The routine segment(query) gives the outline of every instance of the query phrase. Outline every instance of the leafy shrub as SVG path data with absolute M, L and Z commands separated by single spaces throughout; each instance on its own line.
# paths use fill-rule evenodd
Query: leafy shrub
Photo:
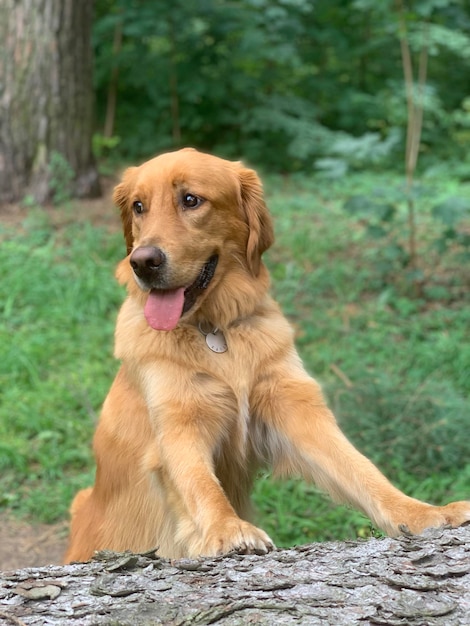
M 75 176 L 75 173 L 72 167 L 65 157 L 60 153 L 56 151 L 52 151 L 49 163 L 49 171 L 50 181 L 49 185 L 52 192 L 52 199 L 54 204 L 59 206 L 69 201 L 73 197 L 71 186 L 71 184 Z
M 433 206 L 431 210 L 433 217 L 440 221 L 444 225 L 444 229 L 435 242 L 435 246 L 440 253 L 444 253 L 450 250 L 457 251 L 459 257 L 464 263 L 470 261 L 470 232 L 465 230 L 465 222 L 470 219 L 470 199 L 459 197 L 450 197 L 445 200 Z
M 458 261 L 467 261 L 470 257 L 470 235 L 466 226 L 470 217 L 470 200 L 460 196 L 449 197 L 435 204 L 424 211 L 421 220 L 435 218 L 435 228 L 426 228 L 426 237 L 420 238 L 418 242 L 421 250 L 416 266 L 412 267 L 410 263 L 412 253 L 407 235 L 412 228 L 415 235 L 419 232 L 414 201 L 419 198 L 426 200 L 429 206 L 429 198 L 433 191 L 431 187 L 415 185 L 412 191 L 412 199 L 398 188 L 376 189 L 367 194 L 353 195 L 344 202 L 343 209 L 358 220 L 367 239 L 376 244 L 376 255 L 375 268 L 384 285 L 400 282 L 410 285 L 414 282 L 427 282 L 426 266 L 430 269 L 428 260 L 424 258 L 434 250 L 441 256 L 446 254 Z M 414 204 L 411 212 L 409 202 Z

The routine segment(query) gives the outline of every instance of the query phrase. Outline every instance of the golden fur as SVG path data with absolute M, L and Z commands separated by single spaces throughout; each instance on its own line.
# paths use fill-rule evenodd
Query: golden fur
M 144 551 L 156 547 L 163 557 L 192 557 L 236 551 L 264 553 L 274 546 L 266 533 L 248 521 L 250 513 L 249 494 L 256 468 L 269 463 L 280 476 L 299 475 L 325 489 L 334 499 L 354 505 L 390 535 L 399 533 L 402 524 L 415 534 L 430 526 L 459 525 L 470 520 L 470 502 L 457 502 L 439 508 L 408 497 L 391 485 L 375 466 L 352 446 L 339 429 L 317 383 L 305 371 L 294 347 L 292 329 L 269 294 L 269 276 L 260 256 L 273 242 L 272 227 L 257 174 L 241 165 L 188 149 L 162 155 L 126 172 L 113 197 L 121 212 L 128 253 L 149 245 L 164 252 L 166 260 L 165 290 L 193 283 L 210 255 L 219 255 L 213 278 L 172 331 L 152 329 L 143 314 L 149 291 L 141 288 L 130 264 L 130 255 L 117 266 L 117 277 L 129 290 L 117 319 L 115 356 L 123 362 L 104 404 L 94 441 L 97 469 L 95 486 L 78 493 L 71 507 L 71 536 L 66 561 L 86 561 L 99 549 Z M 228 351 L 218 354 L 208 348 L 200 328 L 218 327 L 225 335 Z M 194 197 L 201 199 L 201 205 L 190 209 L 182 201 L 194 202 Z M 143 208 L 141 215 L 132 210 L 138 200 Z

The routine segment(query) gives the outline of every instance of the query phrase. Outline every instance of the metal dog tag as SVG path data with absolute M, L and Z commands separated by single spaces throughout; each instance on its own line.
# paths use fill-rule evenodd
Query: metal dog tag
M 227 351 L 227 346 L 226 341 L 224 335 L 221 331 L 217 330 L 215 332 L 211 332 L 206 335 L 205 338 L 207 346 L 214 352 L 219 353 L 223 353 Z

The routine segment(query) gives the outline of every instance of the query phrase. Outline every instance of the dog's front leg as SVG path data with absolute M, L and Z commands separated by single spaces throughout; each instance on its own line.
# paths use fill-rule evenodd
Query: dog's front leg
M 245 553 L 265 553 L 273 548 L 273 543 L 266 533 L 238 517 L 226 496 L 215 474 L 211 448 L 197 424 L 198 421 L 205 422 L 207 416 L 194 416 L 177 432 L 172 429 L 159 437 L 160 457 L 167 485 L 174 495 L 178 509 L 178 520 L 175 540 L 181 547 L 181 552 L 193 558 L 200 555 L 212 556 L 234 551 Z M 181 421 L 181 413 L 177 417 Z
M 219 381 L 205 376 L 202 386 L 200 379 L 181 380 L 181 373 L 172 380 L 162 380 L 160 375 L 148 388 L 147 402 L 154 427 L 159 463 L 158 470 L 167 501 L 173 509 L 173 518 L 177 519 L 175 533 L 175 552 L 194 557 L 200 555 L 210 556 L 235 551 L 250 553 L 264 553 L 273 548 L 273 543 L 266 533 L 240 518 L 229 501 L 215 473 L 215 460 L 223 445 L 230 446 L 226 441 L 230 431 L 229 424 L 238 418 L 238 404 L 232 391 Z M 175 385 L 174 380 L 179 380 L 179 386 Z
M 262 381 L 255 388 L 252 404 L 256 418 L 263 424 L 267 432 L 266 442 L 269 447 L 275 469 L 284 474 L 299 474 L 307 480 L 314 481 L 337 501 L 351 504 L 369 516 L 376 525 L 392 535 L 399 533 L 403 526 L 415 534 L 426 528 L 447 525 L 458 526 L 470 520 L 470 502 L 456 502 L 440 507 L 427 504 L 407 496 L 394 487 L 369 460 L 357 451 L 340 430 L 333 415 L 324 402 L 320 388 L 301 368 L 290 363 L 286 366 L 265 374 Z

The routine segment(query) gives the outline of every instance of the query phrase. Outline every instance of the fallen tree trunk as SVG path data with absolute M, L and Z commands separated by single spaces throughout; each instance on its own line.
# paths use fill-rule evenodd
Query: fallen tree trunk
M 427 531 L 424 535 L 353 542 L 316 544 L 276 551 L 266 556 L 234 555 L 212 559 L 167 561 L 151 553 L 144 555 L 101 553 L 91 563 L 26 569 L 0 574 L 0 624 L 55 625 L 67 624 L 92 625 L 199 625 L 294 624 L 349 626 L 357 624 L 384 625 L 456 626 L 470 624 L 470 527 Z

